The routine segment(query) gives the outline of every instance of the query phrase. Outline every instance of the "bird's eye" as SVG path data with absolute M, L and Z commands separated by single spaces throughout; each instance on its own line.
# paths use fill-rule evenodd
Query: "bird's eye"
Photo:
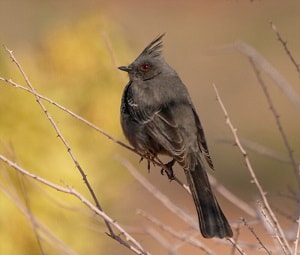
M 149 64 L 142 64 L 141 66 L 141 70 L 145 72 L 145 71 L 149 71 L 151 67 Z

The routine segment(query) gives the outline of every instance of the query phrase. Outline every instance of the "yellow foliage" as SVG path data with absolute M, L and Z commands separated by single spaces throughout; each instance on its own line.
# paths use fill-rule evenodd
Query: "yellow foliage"
M 101 16 L 95 15 L 82 18 L 70 26 L 61 26 L 50 32 L 46 33 L 39 46 L 34 52 L 22 52 L 22 58 L 17 57 L 38 92 L 50 98 L 92 122 L 105 130 L 116 138 L 122 138 L 119 121 L 119 113 L 120 99 L 124 84 L 120 80 L 105 38 L 110 38 L 112 46 L 117 56 L 122 56 L 121 52 L 126 52 L 123 39 L 119 36 L 119 32 L 112 22 Z M 73 186 L 90 199 L 90 197 L 79 173 L 53 128 L 33 96 L 1 83 L 0 104 L 1 142 L 5 145 L 0 150 L 9 157 L 16 159 L 20 165 L 34 173 L 61 185 L 67 184 Z M 23 193 L 27 194 L 32 212 L 47 227 L 68 245 L 81 254 L 89 254 L 93 251 L 101 249 L 101 238 L 88 228 L 88 224 L 100 225 L 93 219 L 94 215 L 87 217 L 85 208 L 81 203 L 64 195 L 27 180 L 23 180 L 21 176 L 1 171 L 0 176 L 1 184 L 8 193 L 12 193 L 20 199 L 20 204 L 24 204 Z M 119 147 L 103 136 L 57 108 L 44 102 L 47 109 L 69 144 L 74 154 L 85 171 L 101 202 L 109 207 L 109 200 L 120 193 L 121 183 L 124 177 L 113 157 Z M 40 254 L 30 221 L 15 207 L 13 202 L 0 192 L 0 201 L 1 211 L 0 222 L 1 226 L 0 237 L 2 245 L 0 249 L 0 254 Z M 25 85 L 15 67 L 7 61 L 6 68 L 11 78 Z M 43 245 L 50 250 L 45 253 L 52 254 L 55 246 Z M 18 233 L 22 227 L 22 238 L 17 239 Z M 26 187 L 24 191 L 20 182 Z M 44 238 L 49 241 L 49 237 Z

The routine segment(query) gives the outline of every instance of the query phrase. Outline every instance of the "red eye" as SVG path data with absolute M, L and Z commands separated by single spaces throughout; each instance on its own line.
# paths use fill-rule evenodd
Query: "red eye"
M 144 64 L 142 65 L 141 66 L 141 70 L 143 71 L 147 71 L 152 67 L 148 64 Z

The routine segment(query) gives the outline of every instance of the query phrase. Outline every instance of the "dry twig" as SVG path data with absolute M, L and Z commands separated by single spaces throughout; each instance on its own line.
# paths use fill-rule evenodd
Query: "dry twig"
M 287 41 L 282 38 L 284 37 L 282 37 L 277 29 L 277 28 L 272 21 L 269 21 L 270 25 L 272 29 L 276 35 L 278 40 L 282 45 L 286 53 L 290 59 L 292 63 L 295 67 L 298 74 L 300 77 L 300 65 L 298 64 L 290 51 L 287 46 Z
M 147 234 L 148 234 L 167 251 L 168 254 L 173 255 L 178 255 L 177 249 L 168 242 L 159 232 L 154 229 L 150 227 L 147 227 L 146 230 Z
M 250 150 L 259 154 L 276 160 L 280 162 L 285 163 L 291 164 L 291 160 L 287 156 L 272 149 L 256 142 L 244 138 L 240 138 L 241 142 L 241 143 L 246 149 Z M 217 140 L 218 142 L 231 144 L 235 142 L 232 139 L 220 138 L 217 139 Z
M 251 46 L 241 41 L 237 41 L 233 46 L 240 52 L 253 60 L 255 64 L 261 67 L 271 78 L 274 82 L 286 95 L 296 108 L 300 111 L 300 97 L 289 83 L 271 64 L 255 49 Z
M 151 253 L 146 252 L 139 242 L 137 241 L 123 228 L 114 220 L 112 219 L 106 214 L 96 206 L 93 204 L 77 191 L 71 187 L 63 187 L 53 183 L 24 169 L 0 154 L 0 160 L 2 161 L 20 173 L 33 179 L 51 188 L 63 193 L 69 194 L 74 196 L 98 215 L 102 217 L 106 221 L 113 226 L 122 234 L 118 235 L 112 235 L 114 236 L 108 235 L 112 238 L 117 241 L 124 246 L 128 248 L 137 254 L 142 255 L 148 255 Z M 126 241 L 121 238 L 121 235 L 125 236 Z
M 276 231 L 280 240 L 283 245 L 283 248 L 289 253 L 287 254 L 292 254 L 292 251 L 290 246 L 286 239 L 283 231 L 275 215 L 272 210 L 266 197 L 266 193 L 263 190 L 256 176 L 249 159 L 247 153 L 241 144 L 241 143 L 237 134 L 237 130 L 233 125 L 230 119 L 227 111 L 221 99 L 218 91 L 215 85 L 213 83 L 213 88 L 214 88 L 217 99 L 218 102 L 224 114 L 226 121 L 226 123 L 229 127 L 234 137 L 235 142 L 240 151 L 244 158 L 247 168 L 248 169 L 252 179 L 252 181 L 256 186 L 262 199 L 264 207 L 266 208 L 267 212 L 271 219 L 273 224 L 277 231 Z
M 236 250 L 242 255 L 246 255 L 245 251 L 240 247 L 236 241 L 237 240 L 235 240 L 232 238 L 228 238 L 228 240 L 233 246 L 233 248 L 234 246 Z
M 30 90 L 34 92 L 36 100 L 39 105 L 42 109 L 48 119 L 53 127 L 57 135 L 60 139 L 66 148 L 68 153 L 72 159 L 75 164 L 76 167 L 79 171 L 96 205 L 99 210 L 103 210 L 94 191 L 87 178 L 87 176 L 75 156 L 70 146 L 62 134 L 60 130 L 54 120 L 41 100 L 41 99 L 37 94 L 35 89 L 29 80 L 25 72 L 20 64 L 15 57 L 11 49 L 10 51 L 5 45 L 4 47 L 5 49 L 14 63 L 15 63 L 18 69 L 22 75 L 27 85 L 30 89 Z M 105 221 L 108 230 L 110 235 L 114 236 L 114 233 L 112 229 L 107 221 Z
M 245 226 L 246 226 L 256 239 L 262 248 L 270 255 L 273 253 L 270 251 L 269 250 L 263 243 L 254 230 L 254 228 L 250 226 L 246 220 L 246 219 L 243 218 L 241 219 Z
M 71 116 L 87 125 L 103 135 L 115 143 L 132 152 L 140 156 L 140 157 L 144 157 L 144 155 L 143 155 L 130 146 L 116 139 L 102 129 L 87 120 L 73 112 L 67 108 L 48 98 L 42 95 L 15 82 L 13 80 L 0 77 L 0 81 L 2 81 L 13 86 L 14 87 L 18 89 L 20 89 L 37 97 L 53 105 L 59 109 L 67 113 Z M 162 167 L 167 173 L 169 170 L 163 162 L 157 157 L 155 158 L 146 158 L 155 165 Z M 183 184 L 174 174 L 173 179 L 173 180 L 178 183 L 181 187 L 189 193 L 190 193 L 188 185 Z
M 138 210 L 138 214 L 144 217 L 152 223 L 154 224 L 164 231 L 168 233 L 177 239 L 183 242 L 183 243 L 187 243 L 195 247 L 200 249 L 204 252 L 209 255 L 217 255 L 213 251 L 208 248 L 200 241 L 196 239 L 192 236 L 177 232 L 172 228 L 164 224 L 154 217 L 145 212 L 141 210 Z
M 118 158 L 120 159 L 118 159 L 121 163 L 132 175 L 135 179 L 139 181 L 140 184 L 144 187 L 156 198 L 167 208 L 176 215 L 191 226 L 192 227 L 198 230 L 198 225 L 195 220 L 195 219 L 185 212 L 180 208 L 173 203 L 169 198 L 162 193 L 148 181 L 140 174 L 138 172 L 132 164 L 126 160 Z
M 294 252 L 293 255 L 297 255 L 298 253 L 298 246 L 300 235 L 300 215 L 297 221 L 298 225 L 296 234 L 296 238 L 294 242 L 295 246 L 294 248 Z
M 210 174 L 209 175 L 209 179 L 212 186 L 225 198 L 240 209 L 242 210 L 252 217 L 256 217 L 257 215 L 257 214 L 254 209 L 250 207 L 248 203 L 245 202 L 239 198 L 225 187 L 217 181 L 217 179 Z
M 300 176 L 298 167 L 295 159 L 293 153 L 293 151 L 288 141 L 287 136 L 281 123 L 279 114 L 278 113 L 272 101 L 271 97 L 265 84 L 261 76 L 260 72 L 255 64 L 255 63 L 252 58 L 248 58 L 252 66 L 258 81 L 263 90 L 265 96 L 269 105 L 270 110 L 271 110 L 276 122 L 277 126 L 286 148 L 291 162 L 293 167 L 295 177 L 297 181 L 298 188 L 298 192 L 296 193 L 300 194 Z
M 29 215 L 29 212 L 25 208 L 21 201 L 14 195 L 10 192 L 2 185 L 0 183 L 0 189 L 4 195 L 10 199 L 25 216 L 29 221 L 33 221 L 37 230 L 42 233 L 39 234 L 41 239 L 45 239 L 46 238 L 55 245 L 54 248 L 58 249 L 58 247 L 60 248 L 58 254 L 75 255 L 77 254 L 58 238 L 32 214 Z

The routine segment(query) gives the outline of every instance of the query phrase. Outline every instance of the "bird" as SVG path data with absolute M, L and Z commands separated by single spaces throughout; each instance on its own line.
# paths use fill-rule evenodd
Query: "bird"
M 210 156 L 202 125 L 196 111 L 186 87 L 175 70 L 166 62 L 162 53 L 163 42 L 162 40 L 165 35 L 164 33 L 159 35 L 147 45 L 137 58 L 129 66 L 120 66 L 119 69 L 128 73 L 129 77 L 129 81 L 124 89 L 121 101 L 120 114 L 120 120 L 124 135 L 137 152 L 147 158 L 154 158 L 158 155 L 167 155 L 171 157 L 172 161 L 165 165 L 170 169 L 169 173 L 173 173 L 172 166 L 176 162 L 181 166 L 184 171 L 195 205 L 199 221 L 200 232 L 204 238 L 229 238 L 233 236 L 233 233 L 229 223 L 219 205 L 210 185 L 204 162 L 205 159 L 209 167 L 214 169 L 214 165 Z

